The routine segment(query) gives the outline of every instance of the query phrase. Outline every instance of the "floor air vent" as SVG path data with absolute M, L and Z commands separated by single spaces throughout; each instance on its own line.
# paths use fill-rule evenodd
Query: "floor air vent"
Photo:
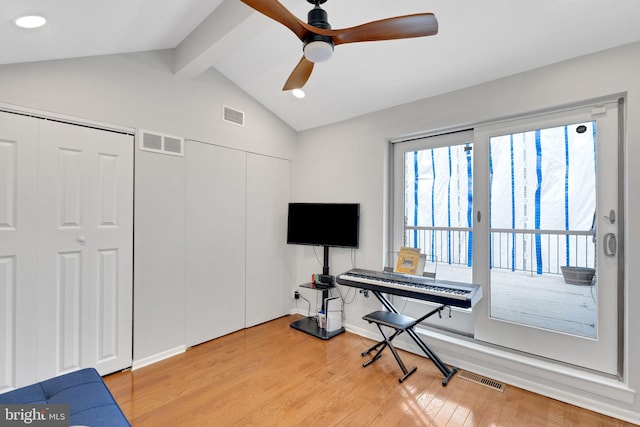
M 228 107 L 229 106 L 223 106 L 223 116 L 222 120 L 227 123 L 229 123 L 240 126 L 244 126 L 245 120 L 245 113 L 241 111 Z
M 139 133 L 139 138 L 140 142 L 139 147 L 142 150 L 178 156 L 184 156 L 184 139 L 177 137 L 160 134 L 158 133 L 140 130 Z
M 479 384 L 497 391 L 504 392 L 505 386 L 504 384 L 499 382 L 471 372 L 466 371 L 462 371 L 458 373 L 458 377 L 462 378 L 469 381 Z

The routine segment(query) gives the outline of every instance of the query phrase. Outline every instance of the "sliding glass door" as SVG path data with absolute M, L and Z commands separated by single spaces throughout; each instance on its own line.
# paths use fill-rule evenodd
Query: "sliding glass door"
M 390 260 L 399 246 L 418 247 L 427 257 L 427 268 L 439 279 L 476 283 L 482 286 L 484 296 L 471 313 L 460 312 L 436 325 L 463 333 L 493 344 L 614 375 L 620 372 L 620 282 L 618 252 L 621 241 L 619 186 L 619 110 L 617 101 L 479 126 L 472 130 L 394 143 L 394 223 Z M 408 302 L 406 306 L 409 310 L 415 302 Z

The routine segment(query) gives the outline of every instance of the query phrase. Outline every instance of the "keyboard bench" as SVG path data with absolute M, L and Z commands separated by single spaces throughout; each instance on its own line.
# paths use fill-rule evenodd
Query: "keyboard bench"
M 373 357 L 364 363 L 363 367 L 367 366 L 379 359 L 384 349 L 388 346 L 402 371 L 404 375 L 399 378 L 399 382 L 401 383 L 418 369 L 415 366 L 408 370 L 399 355 L 392 342 L 394 338 L 408 329 L 413 328 L 416 324 L 417 320 L 403 314 L 386 311 L 375 311 L 364 316 L 363 320 L 376 324 L 380 332 L 384 339 L 361 354 L 365 356 L 375 350 L 376 352 Z M 385 333 L 381 326 L 390 327 L 396 331 L 389 336 Z

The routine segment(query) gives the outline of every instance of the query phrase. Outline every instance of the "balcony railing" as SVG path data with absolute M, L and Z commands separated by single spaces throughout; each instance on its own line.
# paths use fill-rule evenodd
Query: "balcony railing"
M 513 271 L 524 271 L 542 274 L 561 274 L 561 266 L 570 266 L 595 268 L 595 245 L 592 231 L 509 229 L 492 229 L 490 235 L 490 256 L 491 268 L 507 269 Z M 472 229 L 462 227 L 425 227 L 405 226 L 405 246 L 418 247 L 436 262 L 446 264 L 472 266 Z

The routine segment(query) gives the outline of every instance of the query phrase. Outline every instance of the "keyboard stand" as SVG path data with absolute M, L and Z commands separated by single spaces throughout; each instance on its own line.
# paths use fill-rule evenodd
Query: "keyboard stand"
M 459 369 L 455 367 L 450 368 L 446 366 L 434 352 L 427 346 L 414 329 L 416 325 L 435 314 L 440 313 L 448 305 L 442 305 L 421 317 L 415 320 L 399 313 L 389 300 L 380 291 L 370 290 L 389 312 L 397 314 L 400 316 L 381 316 L 379 312 L 370 313 L 363 318 L 371 323 L 376 323 L 384 338 L 362 354 L 363 356 L 382 346 L 377 352 L 373 359 L 365 363 L 366 366 L 379 358 L 381 351 L 388 346 L 393 353 L 404 374 L 399 381 L 401 382 L 412 373 L 416 370 L 414 369 L 407 371 L 390 341 L 402 332 L 406 332 L 432 362 L 440 371 L 444 377 L 441 385 L 446 386 L 451 379 Z M 396 330 L 389 338 L 383 333 L 380 325 L 388 326 Z M 393 319 L 400 319 L 394 323 Z

